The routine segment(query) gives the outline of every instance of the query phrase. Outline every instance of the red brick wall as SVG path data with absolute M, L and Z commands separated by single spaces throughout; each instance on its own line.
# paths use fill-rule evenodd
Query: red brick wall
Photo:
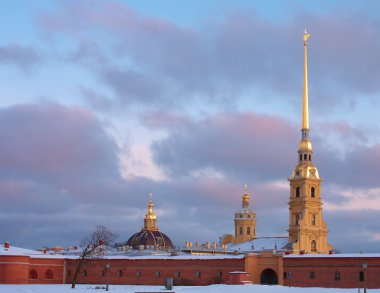
M 64 275 L 64 259 L 31 258 L 28 256 L 0 256 L 0 284 L 60 284 L 64 283 L 63 277 Z M 36 273 L 37 279 L 30 278 L 30 273 L 33 269 Z M 50 270 L 50 275 L 45 273 Z
M 0 283 L 5 284 L 28 284 L 28 279 L 29 257 L 27 256 L 0 256 Z
M 35 258 L 30 258 L 29 271 L 33 269 L 38 272 L 38 280 L 29 279 L 29 283 L 34 284 L 64 284 L 64 266 L 65 260 L 63 259 L 36 258 Z M 50 276 L 46 273 L 49 269 L 51 273 Z
M 228 273 L 232 271 L 244 270 L 244 259 L 220 259 L 216 260 L 212 259 L 202 260 L 182 259 L 164 259 L 132 260 L 118 259 L 108 260 L 102 259 L 85 264 L 82 269 L 78 279 L 78 283 L 106 283 L 106 275 L 103 277 L 101 273 L 104 269 L 105 265 L 110 262 L 109 284 L 136 284 L 163 285 L 166 278 L 173 278 L 174 285 L 205 285 L 217 283 L 226 283 L 229 277 Z M 70 276 L 67 275 L 67 282 L 70 283 L 75 271 L 75 260 L 67 260 L 67 269 L 70 270 Z M 175 273 L 180 271 L 180 276 L 176 278 Z M 141 273 L 140 277 L 135 276 L 137 271 Z M 83 276 L 86 269 L 88 276 Z M 118 275 L 121 270 L 122 276 Z M 159 271 L 159 276 L 155 274 Z
M 290 258 L 284 257 L 284 272 L 291 273 L 291 279 L 284 279 L 284 285 L 288 286 L 305 287 L 320 287 L 343 288 L 363 288 L 364 282 L 359 282 L 359 275 L 360 271 L 364 271 L 362 264 L 367 262 L 368 266 L 366 270 L 367 288 L 380 288 L 380 257 L 370 258 L 364 256 L 362 257 L 310 257 L 312 258 L 302 257 Z M 340 272 L 340 280 L 335 280 L 335 273 Z M 315 278 L 310 280 L 309 276 L 310 272 L 314 272 Z

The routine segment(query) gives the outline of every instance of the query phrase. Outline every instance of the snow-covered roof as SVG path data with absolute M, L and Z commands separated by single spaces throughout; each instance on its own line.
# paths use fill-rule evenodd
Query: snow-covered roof
M 244 252 L 260 251 L 267 250 L 280 250 L 285 248 L 288 244 L 288 237 L 285 237 L 279 236 L 277 237 L 261 237 L 253 239 L 243 243 L 229 245 L 228 248 L 229 251 L 235 251 L 243 253 Z
M 184 253 L 180 253 L 177 255 L 172 255 L 171 252 L 165 251 L 158 251 L 154 250 L 150 251 L 145 251 L 131 250 L 127 252 L 114 253 L 110 251 L 108 255 L 104 255 L 100 258 L 107 259 L 129 259 L 133 260 L 144 259 L 144 260 L 151 259 L 155 260 L 160 259 L 172 259 L 176 260 L 181 259 L 235 259 L 244 258 L 244 255 L 224 255 L 220 254 L 216 255 L 191 255 Z M 63 254 L 68 251 L 62 251 L 55 254 L 49 251 L 46 253 L 40 251 L 22 248 L 11 246 L 7 249 L 2 246 L 0 249 L 0 255 L 15 256 L 27 256 L 33 258 L 61 258 L 74 259 L 78 257 L 78 255 L 72 254 Z M 79 253 L 79 250 L 75 251 Z
M 302 254 L 304 255 L 296 254 L 284 255 L 285 258 L 380 258 L 380 253 L 346 253 L 342 254 Z
M 40 251 L 22 248 L 11 246 L 8 248 L 3 247 L 5 246 L 1 246 L 0 249 L 0 256 L 4 255 L 9 256 L 28 256 L 34 258 L 63 258 L 61 257 L 63 256 L 59 255 L 46 254 Z

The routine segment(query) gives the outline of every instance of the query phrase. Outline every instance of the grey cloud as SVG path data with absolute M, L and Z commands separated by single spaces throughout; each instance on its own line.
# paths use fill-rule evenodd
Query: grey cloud
M 0 63 L 12 65 L 16 66 L 28 73 L 32 68 L 41 63 L 42 59 L 40 54 L 35 48 L 28 46 L 24 46 L 17 44 L 8 44 L 10 45 L 0 46 Z
M 379 220 L 378 211 L 360 210 L 358 211 L 343 211 L 325 212 L 325 220 L 327 221 L 329 229 L 329 242 L 337 249 L 343 252 L 359 253 L 361 251 L 368 253 L 372 252 L 373 253 L 378 252 L 379 241 L 372 236 L 378 233 L 378 222 Z
M 166 139 L 155 142 L 152 146 L 155 161 L 172 174 L 186 176 L 199 169 L 212 168 L 235 178 L 254 178 L 254 180 L 271 180 L 284 177 L 291 172 L 290 166 L 296 161 L 291 159 L 293 154 L 296 159 L 296 131 L 294 125 L 280 118 L 250 113 L 244 114 L 221 114 L 169 131 L 170 135 Z
M 206 101 L 219 105 L 228 101 L 232 103 L 242 95 L 251 94 L 253 101 L 263 102 L 261 94 L 253 95 L 254 90 L 280 103 L 285 96 L 293 104 L 300 95 L 302 75 L 302 29 L 307 22 L 312 34 L 309 46 L 310 93 L 320 101 L 316 107 L 323 111 L 331 111 L 336 106 L 351 107 L 359 94 L 369 95 L 376 94 L 380 89 L 376 78 L 379 67 L 377 54 L 380 44 L 377 30 L 373 29 L 379 23 L 377 18 L 366 18 L 353 11 L 333 11 L 325 14 L 309 14 L 301 12 L 289 16 L 289 20 L 277 23 L 257 15 L 254 10 L 228 12 L 218 21 L 200 24 L 198 28 L 182 27 L 162 19 L 144 16 L 139 14 L 123 4 L 97 2 L 89 10 L 82 5 L 73 5 L 72 1 L 64 2 L 60 11 L 39 17 L 46 31 L 51 30 L 65 32 L 75 41 L 85 39 L 97 50 L 80 50 L 81 58 L 85 58 L 86 54 L 99 56 L 95 60 L 101 59 L 100 66 L 96 71 L 100 80 L 115 92 L 115 103 L 122 105 L 133 103 L 151 104 L 170 106 L 169 101 L 176 101 L 173 106 L 183 103 Z M 115 60 L 105 59 L 100 56 L 117 56 L 118 66 L 115 66 Z M 81 14 L 79 24 L 73 25 L 72 19 Z M 95 64 L 88 68 L 93 71 Z

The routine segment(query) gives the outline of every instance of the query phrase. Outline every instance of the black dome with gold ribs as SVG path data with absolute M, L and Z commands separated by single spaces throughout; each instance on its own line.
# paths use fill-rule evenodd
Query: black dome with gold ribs
M 126 244 L 134 249 L 160 249 L 160 250 L 173 248 L 173 244 L 169 237 L 165 234 L 159 231 L 157 224 L 157 219 L 156 215 L 153 211 L 153 207 L 154 207 L 152 199 L 152 193 L 150 196 L 148 207 L 148 211 L 145 216 L 144 221 L 144 226 L 141 231 L 134 234 L 130 237 Z
M 141 248 L 141 246 L 144 246 L 144 249 L 168 249 L 173 248 L 173 245 L 169 237 L 163 233 L 159 231 L 155 231 L 145 230 L 143 228 L 143 230 L 131 236 L 127 242 L 127 245 L 135 249 Z

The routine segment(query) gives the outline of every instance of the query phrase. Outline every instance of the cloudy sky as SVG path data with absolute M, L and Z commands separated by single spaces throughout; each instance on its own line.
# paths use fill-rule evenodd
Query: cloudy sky
M 179 246 L 188 241 L 217 241 L 220 235 L 233 232 L 233 212 L 240 208 L 244 185 L 248 185 L 252 207 L 257 213 L 257 236 L 286 235 L 288 221 L 289 177 L 296 162 L 301 123 L 303 31 L 306 26 L 311 34 L 309 45 L 309 85 L 311 137 L 314 148 L 314 161 L 323 179 L 324 216 L 329 228 L 329 240 L 335 248 L 345 252 L 380 252 L 380 101 L 380 3 L 376 1 L 302 1 L 226 1 L 222 0 L 190 1 L 105 1 L 95 0 L 29 1 L 16 0 L 0 2 L 0 239 L 22 247 L 63 246 L 77 243 L 101 223 L 119 234 L 119 241 L 124 241 L 142 226 L 149 193 L 153 193 L 159 227 Z

